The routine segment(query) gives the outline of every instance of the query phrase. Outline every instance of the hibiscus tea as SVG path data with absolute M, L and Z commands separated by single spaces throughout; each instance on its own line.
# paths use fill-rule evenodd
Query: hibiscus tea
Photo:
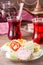
M 11 19 L 8 19 L 9 28 L 8 31 L 8 38 L 12 40 L 13 39 L 21 39 L 22 38 L 21 29 L 20 31 L 21 24 L 20 20 L 18 20 L 15 18 Z
M 38 19 L 34 19 L 33 23 L 34 27 L 33 38 L 34 42 L 41 44 L 43 43 L 43 18 L 36 18 Z

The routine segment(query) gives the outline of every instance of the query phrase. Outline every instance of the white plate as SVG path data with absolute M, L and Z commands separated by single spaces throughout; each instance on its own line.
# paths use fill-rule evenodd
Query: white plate
M 6 57 L 6 58 L 11 60 L 16 61 L 18 60 L 19 61 L 14 55 L 14 53 L 12 58 L 11 55 L 13 53 L 10 52 L 11 50 L 9 46 L 6 46 L 6 44 L 2 46 L 1 49 L 3 51 L 5 51 Z M 38 49 L 40 50 L 36 53 L 33 53 L 30 59 L 28 61 L 39 59 L 43 54 L 43 50 L 42 49 Z M 29 46 L 29 49 L 33 50 L 31 51 L 33 52 L 34 46 L 32 46 L 33 44 Z M 31 42 L 32 44 L 32 41 Z M 9 43 L 8 42 L 8 44 L 9 44 Z M 26 44 L 27 46 L 27 43 Z M 30 44 L 30 43 L 29 42 L 29 44 Z M 26 47 L 25 46 L 25 48 L 26 48 Z M 27 61 L 27 60 L 26 59 L 26 61 Z
M 33 53 L 32 58 L 31 56 L 30 60 L 26 60 L 26 61 L 30 61 L 38 59 L 43 56 L 43 50 L 41 49 L 40 48 L 39 52 L 35 53 Z M 21 60 L 13 58 L 10 57 L 11 52 L 10 54 L 10 52 L 6 52 L 6 58 L 13 61 L 21 61 Z M 22 61 L 24 61 L 23 59 Z
M 40 48 L 39 52 L 35 53 L 33 53 L 33 55 L 31 59 L 29 60 L 34 60 L 38 59 L 43 56 L 43 50 L 41 49 Z

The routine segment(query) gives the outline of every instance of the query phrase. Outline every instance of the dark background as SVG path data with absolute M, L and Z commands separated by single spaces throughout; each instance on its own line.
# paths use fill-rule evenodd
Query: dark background
M 17 3 L 16 2 L 21 0 L 10 0 L 12 2 L 17 6 Z M 37 0 L 26 0 L 26 2 L 32 3 L 33 2 Z M 9 1 L 9 0 L 0 0 L 0 2 L 4 2 Z M 41 5 L 43 8 L 43 0 L 40 0 Z

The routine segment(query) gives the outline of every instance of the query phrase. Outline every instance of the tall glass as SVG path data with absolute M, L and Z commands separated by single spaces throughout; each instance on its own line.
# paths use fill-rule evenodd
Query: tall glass
M 7 19 L 8 21 L 9 26 L 8 33 L 8 38 L 12 40 L 13 39 L 21 39 L 22 37 L 21 30 L 20 29 L 21 25 L 21 21 L 16 19 L 17 18 L 9 18 Z
M 33 21 L 34 28 L 33 37 L 34 42 L 41 44 L 43 44 L 43 18 L 35 18 L 31 21 Z

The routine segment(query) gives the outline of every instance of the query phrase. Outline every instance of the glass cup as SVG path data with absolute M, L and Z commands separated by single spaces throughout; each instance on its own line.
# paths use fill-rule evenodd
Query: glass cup
M 10 17 L 6 20 L 8 20 L 9 29 L 8 30 L 8 38 L 12 40 L 13 39 L 21 39 L 22 38 L 21 29 L 20 31 L 21 25 L 21 21 L 16 19 L 17 18 L 12 18 Z
M 33 20 L 32 18 L 34 28 L 33 37 L 33 41 L 37 43 L 42 44 L 43 42 L 43 18 L 34 18 Z

